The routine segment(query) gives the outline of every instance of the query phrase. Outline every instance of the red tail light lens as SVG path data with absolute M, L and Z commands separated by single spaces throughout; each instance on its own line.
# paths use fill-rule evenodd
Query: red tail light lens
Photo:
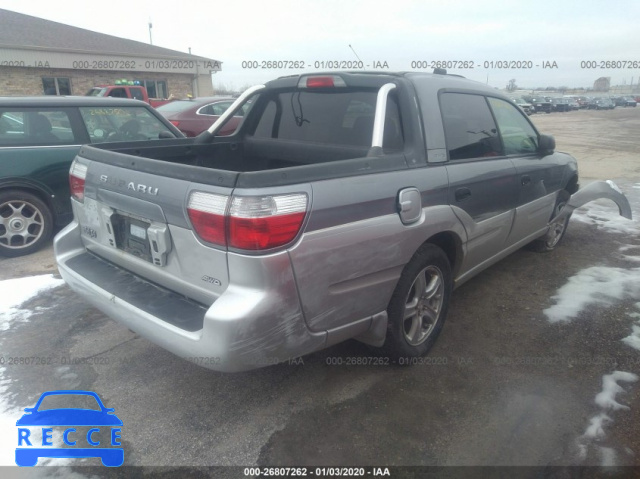
M 83 202 L 84 198 L 85 181 L 87 172 L 87 166 L 74 161 L 71 166 L 70 171 L 69 178 L 70 190 L 72 197 L 81 202 Z
M 229 196 L 198 192 L 190 194 L 187 210 L 190 219 L 196 233 L 202 240 L 215 244 L 250 251 L 266 250 L 285 245 L 295 239 L 301 229 L 307 210 L 307 195 L 303 193 L 258 197 L 250 196 L 234 196 L 228 209 Z
M 234 196 L 232 202 L 229 213 L 229 246 L 240 249 L 249 250 L 265 250 L 284 245 L 292 241 L 299 232 L 305 217 L 307 208 L 307 194 L 300 193 L 285 195 L 258 197 L 250 197 Z
M 241 249 L 250 250 L 260 250 L 274 248 L 288 243 L 296 237 L 304 219 L 305 213 L 296 213 L 288 215 L 276 216 L 265 218 L 239 218 L 231 217 L 229 226 L 230 230 L 230 246 Z
M 177 127 L 180 125 L 180 121 L 176 120 L 169 120 L 171 124 L 172 124 Z
M 225 214 L 229 197 L 224 195 L 213 194 L 200 192 L 194 192 L 190 196 L 187 208 L 188 215 L 195 230 L 199 237 L 208 242 L 226 247 L 226 218 Z

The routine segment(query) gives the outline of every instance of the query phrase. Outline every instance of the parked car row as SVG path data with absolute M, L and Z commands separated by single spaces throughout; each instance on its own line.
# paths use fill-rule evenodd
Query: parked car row
M 567 112 L 582 109 L 594 109 L 599 110 L 612 109 L 616 107 L 635 107 L 640 99 L 631 96 L 611 97 L 589 97 L 581 96 L 559 97 L 552 97 L 533 94 L 535 95 L 526 95 L 520 98 L 513 98 L 513 101 L 528 115 L 535 113 Z
M 618 106 L 625 107 L 635 107 L 637 103 L 635 98 L 630 96 L 612 97 L 586 97 L 583 96 L 579 97 L 570 97 L 576 100 L 581 109 L 612 109 Z

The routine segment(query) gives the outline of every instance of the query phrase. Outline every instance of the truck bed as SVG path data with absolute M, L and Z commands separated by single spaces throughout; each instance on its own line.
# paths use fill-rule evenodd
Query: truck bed
M 241 141 L 220 137 L 208 144 L 198 143 L 197 138 L 140 142 L 116 143 L 83 147 L 79 154 L 82 158 L 140 171 L 193 181 L 203 181 L 216 186 L 241 187 L 276 186 L 316 180 L 403 169 L 408 167 L 402 152 L 382 157 L 368 157 L 369 147 L 302 142 L 289 140 L 256 138 L 248 136 Z

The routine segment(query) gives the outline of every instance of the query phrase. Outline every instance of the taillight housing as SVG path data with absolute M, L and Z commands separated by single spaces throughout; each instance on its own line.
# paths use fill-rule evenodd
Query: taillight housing
M 172 124 L 177 127 L 180 125 L 180 121 L 176 120 L 169 120 L 171 124 Z
M 71 196 L 78 201 L 83 202 L 84 198 L 85 181 L 87 172 L 87 166 L 74 161 L 71 166 L 69 174 L 69 181 Z
M 286 245 L 295 239 L 300 231 L 306 215 L 308 203 L 307 193 L 257 196 L 237 196 L 229 197 L 212 193 L 194 192 L 190 195 L 187 209 L 189 217 L 196 233 L 200 238 L 207 242 L 236 249 L 251 251 L 268 250 Z
M 224 195 L 200 192 L 192 192 L 189 198 L 187 209 L 188 215 L 195 230 L 199 237 L 208 242 L 226 247 L 226 213 L 229 197 Z

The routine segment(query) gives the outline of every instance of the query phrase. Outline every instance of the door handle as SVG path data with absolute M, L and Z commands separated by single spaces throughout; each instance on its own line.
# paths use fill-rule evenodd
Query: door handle
M 525 186 L 531 183 L 531 177 L 527 175 L 525 175 L 521 177 L 521 182 L 522 186 Z
M 464 188 L 460 188 L 455 191 L 455 197 L 456 201 L 463 201 L 467 199 L 471 196 L 471 191 L 469 188 L 463 187 Z

